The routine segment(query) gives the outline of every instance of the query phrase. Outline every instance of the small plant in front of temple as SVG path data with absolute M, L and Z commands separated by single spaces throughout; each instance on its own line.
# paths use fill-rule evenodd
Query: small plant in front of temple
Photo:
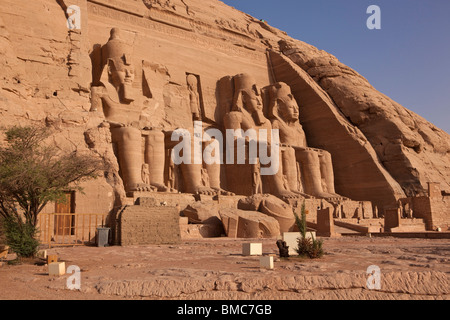
M 3 219 L 3 225 L 6 242 L 8 244 L 12 251 L 16 253 L 19 258 L 26 257 L 32 257 L 36 254 L 39 242 L 36 238 L 38 230 L 36 226 L 29 222 L 25 221 L 18 215 L 16 216 L 9 216 Z
M 306 257 L 310 257 L 308 258 L 314 259 L 322 257 L 324 253 L 323 248 L 323 241 L 315 238 L 312 233 L 310 233 L 311 237 L 307 237 L 307 229 L 306 214 L 305 203 L 303 202 L 301 209 L 301 215 L 300 217 L 294 212 L 296 223 L 298 228 L 300 232 L 300 236 L 297 240 L 298 246 L 296 250 L 299 256 Z

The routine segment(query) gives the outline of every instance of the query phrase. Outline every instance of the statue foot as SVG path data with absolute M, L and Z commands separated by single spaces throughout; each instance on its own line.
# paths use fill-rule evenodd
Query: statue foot
M 157 188 L 153 186 L 146 184 L 139 184 L 131 191 L 153 192 L 156 192 L 157 190 Z
M 227 196 L 233 196 L 236 195 L 232 192 L 230 192 L 220 188 L 211 188 L 217 192 L 217 194 Z
M 317 197 L 328 201 L 338 201 L 349 200 L 349 199 L 343 196 L 339 195 L 340 194 L 321 192 L 323 193 L 316 194 Z
M 284 191 L 279 192 L 278 197 L 279 197 L 284 200 L 296 199 L 303 198 L 299 193 L 292 192 L 287 190 L 282 190 Z
M 208 187 L 200 186 L 202 187 L 197 187 L 195 194 L 208 195 L 213 195 L 211 196 L 217 195 L 218 192 L 215 190 L 209 187 Z
M 305 198 L 306 199 L 314 199 L 315 197 L 311 195 L 306 194 L 298 191 L 295 191 L 293 192 Z
M 157 183 L 153 183 L 152 186 L 152 187 L 157 188 L 155 189 L 159 192 L 179 193 L 177 192 L 179 191 L 173 188 L 168 187 L 162 184 Z

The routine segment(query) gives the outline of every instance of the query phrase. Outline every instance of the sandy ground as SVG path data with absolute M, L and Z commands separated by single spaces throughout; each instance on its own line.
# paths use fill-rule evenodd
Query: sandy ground
M 176 299 L 182 300 L 249 299 L 285 300 L 314 299 L 449 299 L 450 240 L 404 239 L 387 237 L 375 238 L 351 236 L 334 239 L 324 239 L 325 255 L 320 259 L 313 260 L 294 257 L 287 259 L 275 258 L 275 267 L 272 271 L 260 268 L 259 257 L 242 255 L 242 242 L 263 242 L 263 254 L 277 254 L 276 239 L 257 240 L 220 238 L 182 241 L 179 245 L 170 245 L 92 247 L 85 246 L 50 248 L 48 254 L 57 254 L 67 267 L 74 264 L 79 267 L 81 286 L 79 290 L 68 290 L 67 281 L 72 274 L 55 277 L 48 276 L 48 266 L 42 263 L 25 263 L 18 265 L 3 264 L 0 268 L 0 300 L 33 299 L 59 300 Z M 380 288 L 371 291 L 367 286 L 367 279 L 372 276 L 365 273 L 370 265 L 377 265 L 380 271 Z

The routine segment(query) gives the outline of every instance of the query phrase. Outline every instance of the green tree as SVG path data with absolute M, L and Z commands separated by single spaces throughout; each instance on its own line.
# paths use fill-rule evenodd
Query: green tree
M 96 178 L 104 168 L 102 162 L 97 158 L 89 154 L 82 154 L 78 152 L 63 152 L 55 146 L 46 142 L 50 136 L 50 131 L 44 127 L 33 127 L 29 126 L 23 127 L 15 126 L 4 131 L 6 139 L 6 145 L 0 148 L 0 214 L 4 219 L 6 240 L 12 249 L 16 245 L 10 241 L 17 243 L 26 243 L 25 247 L 34 247 L 35 243 L 31 240 L 36 237 L 36 227 L 38 215 L 49 202 L 60 201 L 64 198 L 64 192 L 68 189 L 81 191 L 79 183 L 88 179 Z M 27 256 L 34 254 L 33 249 L 27 251 L 22 255 Z
M 307 226 L 306 217 L 306 213 L 305 202 L 303 201 L 301 208 L 301 218 L 294 212 L 296 224 L 302 237 L 302 238 L 306 238 Z

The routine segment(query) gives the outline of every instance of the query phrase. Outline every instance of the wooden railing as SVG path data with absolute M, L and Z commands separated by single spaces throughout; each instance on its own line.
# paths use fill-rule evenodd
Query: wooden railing
M 41 244 L 47 244 L 50 248 L 56 246 L 69 246 L 93 244 L 96 242 L 96 231 L 98 227 L 104 227 L 107 214 L 89 213 L 41 213 L 39 216 L 39 236 Z

